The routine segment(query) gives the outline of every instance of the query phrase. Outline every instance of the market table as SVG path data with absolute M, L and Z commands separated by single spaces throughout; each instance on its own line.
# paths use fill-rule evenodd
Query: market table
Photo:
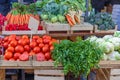
M 0 74 L 1 72 L 0 76 L 0 80 L 5 80 L 5 69 L 25 69 L 40 70 L 57 70 L 55 69 L 60 70 L 62 70 L 62 65 L 58 65 L 60 66 L 57 68 L 55 68 L 53 62 L 47 62 L 49 61 L 41 62 L 36 61 L 28 62 L 30 61 L 25 62 L 19 61 L 2 61 L 4 62 L 0 62 Z M 100 68 L 117 69 L 119 69 L 120 67 L 120 61 L 100 61 L 99 66 L 100 64 Z

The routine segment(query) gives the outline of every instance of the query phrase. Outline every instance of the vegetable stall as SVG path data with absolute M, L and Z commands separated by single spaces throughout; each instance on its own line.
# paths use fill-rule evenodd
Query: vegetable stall
M 72 80 L 69 78 L 70 79 L 65 79 L 65 76 L 71 74 L 76 78 L 80 80 L 80 75 L 81 75 L 88 78 L 88 80 L 90 79 L 89 77 L 91 71 L 95 71 L 97 76 L 96 80 L 100 80 L 101 76 L 98 76 L 100 72 L 103 76 L 103 80 L 109 80 L 111 77 L 110 72 L 109 72 L 111 68 L 119 68 L 120 66 L 119 62 L 120 58 L 120 32 L 116 30 L 118 29 L 117 28 L 116 24 L 112 21 L 112 19 L 111 15 L 105 12 L 97 13 L 96 15 L 90 4 L 89 6 L 90 16 L 89 14 L 85 22 L 84 20 L 86 8 L 85 5 L 86 1 L 84 0 L 47 0 L 39 1 L 39 0 L 35 3 L 31 3 L 30 5 L 26 5 L 19 3 L 14 3 L 13 2 L 11 11 L 9 12 L 7 16 L 4 16 L 0 15 L 0 25 L 1 29 L 0 44 L 0 55 L 1 53 L 0 60 L 0 71 L 2 74 L 0 77 L 1 80 L 5 80 L 5 69 L 30 69 L 34 70 L 34 80 L 38 80 L 42 79 L 47 80 L 49 79 L 54 80 Z M 107 68 L 106 69 L 102 71 L 103 68 Z M 76 38 L 71 38 L 74 37 Z M 109 70 L 108 72 L 106 71 Z

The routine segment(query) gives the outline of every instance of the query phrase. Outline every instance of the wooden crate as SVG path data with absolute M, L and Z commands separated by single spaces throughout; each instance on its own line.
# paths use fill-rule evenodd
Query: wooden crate
M 97 33 L 115 33 L 113 32 L 117 31 L 117 26 L 116 24 L 115 29 L 107 30 L 98 30 L 98 26 L 96 24 L 94 27 L 94 32 Z
M 62 70 L 34 70 L 34 80 L 65 80 L 64 77 L 64 72 L 63 74 Z
M 120 80 L 120 69 L 111 69 L 110 80 Z
M 48 34 L 57 33 L 64 33 L 69 34 L 70 30 L 70 28 L 69 24 L 65 24 L 57 23 L 43 23 L 45 27 Z
M 46 31 L 44 27 L 43 26 L 43 30 L 40 30 L 36 32 L 33 32 L 29 30 L 28 31 L 24 30 L 20 30 L 12 31 L 6 31 L 5 28 L 6 24 L 7 26 L 7 22 L 5 22 L 5 24 L 2 28 L 2 33 L 0 34 L 7 35 L 15 34 L 18 35 L 31 35 L 31 34 L 35 35 L 40 34 L 41 35 L 46 34 Z
M 29 57 L 31 58 L 27 61 L 8 61 L 4 60 L 2 54 L 0 57 L 0 68 L 11 68 L 9 69 L 13 68 L 17 68 L 18 66 L 18 68 L 27 67 L 32 67 L 32 57 Z
M 88 32 L 89 33 L 93 33 L 93 25 L 92 25 L 88 23 L 84 23 L 82 24 L 76 25 L 72 27 L 71 28 L 71 34 L 78 33 L 84 33 Z

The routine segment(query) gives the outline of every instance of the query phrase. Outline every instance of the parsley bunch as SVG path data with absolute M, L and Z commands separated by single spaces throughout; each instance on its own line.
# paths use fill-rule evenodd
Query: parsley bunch
M 63 66 L 63 70 L 66 75 L 68 72 L 72 72 L 76 77 L 82 74 L 86 75 L 86 77 L 89 73 L 91 69 L 92 68 L 96 67 L 101 59 L 103 54 L 103 50 L 102 52 L 101 48 L 98 47 L 96 43 L 92 42 L 91 42 L 88 40 L 83 40 L 79 39 L 75 42 L 73 42 L 69 40 L 64 40 L 62 41 L 58 44 L 54 44 L 54 48 L 55 47 L 52 53 L 52 57 L 55 61 L 55 66 L 58 66 L 58 64 L 62 64 Z

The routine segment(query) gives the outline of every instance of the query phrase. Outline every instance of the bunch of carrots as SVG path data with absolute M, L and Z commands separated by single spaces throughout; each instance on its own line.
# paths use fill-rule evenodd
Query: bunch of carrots
M 36 12 L 35 8 L 35 4 L 34 3 L 29 5 L 25 5 L 18 3 L 14 3 L 12 4 L 12 8 L 11 12 L 8 13 L 6 17 L 7 19 L 7 24 L 20 24 L 18 25 L 28 24 L 29 22 L 30 17 L 33 17 L 39 21 L 40 21 L 40 19 L 39 15 L 34 12 Z
M 72 11 L 64 16 L 66 17 L 66 18 L 68 22 L 71 27 L 75 25 L 76 24 L 80 24 L 80 20 L 81 14 L 74 12 L 76 11 Z
M 27 14 L 19 14 L 15 15 L 11 13 L 8 13 L 6 17 L 7 19 L 7 24 L 20 24 L 18 25 L 28 24 L 29 22 L 30 17 L 34 17 L 36 19 L 40 21 L 39 15 Z

